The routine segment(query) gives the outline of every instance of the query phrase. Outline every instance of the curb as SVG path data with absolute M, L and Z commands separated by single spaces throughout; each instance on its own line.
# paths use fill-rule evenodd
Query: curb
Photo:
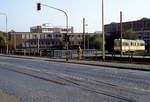
M 109 67 L 119 69 L 126 69 L 131 70 L 146 71 L 150 71 L 150 66 L 149 64 L 149 68 L 142 68 L 128 67 L 125 65 L 129 65 L 126 63 L 116 63 L 118 64 L 122 64 L 122 66 L 120 66 L 114 65 L 116 64 L 112 62 L 108 62 L 107 66 L 106 64 L 107 62 L 104 64 L 89 63 L 88 63 L 81 60 L 80 62 L 71 60 L 67 61 L 60 60 L 52 59 L 45 58 L 45 59 L 41 57 L 36 57 L 22 56 L 7 55 L 1 55 L 0 53 L 0 56 L 6 57 L 19 58 L 26 59 L 41 60 L 46 61 L 59 62 L 66 63 L 79 64 L 86 65 L 97 66 L 101 67 L 99 66 L 104 67 Z M 129 64 L 131 65 L 137 65 L 135 64 Z M 110 64 L 115 64 L 113 65 L 108 65 Z

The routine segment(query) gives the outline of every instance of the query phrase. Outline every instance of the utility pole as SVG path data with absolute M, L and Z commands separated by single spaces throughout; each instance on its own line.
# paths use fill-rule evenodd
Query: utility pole
M 83 41 L 84 51 L 86 49 L 85 46 L 85 18 L 83 18 Z
M 40 30 L 43 28 L 38 27 L 38 31 L 37 38 L 37 54 L 40 55 Z
M 122 48 L 122 38 L 123 40 L 122 31 L 122 11 L 120 11 L 120 52 L 121 50 L 120 55 L 121 57 L 123 55 Z
M 37 35 L 37 46 L 38 50 L 37 51 L 38 55 L 40 55 L 39 52 L 40 54 L 40 49 L 39 51 L 40 47 L 39 44 L 40 40 L 39 42 L 40 34 L 39 32 Z
M 6 14 L 6 34 L 7 38 L 6 36 L 7 42 L 6 47 L 7 45 L 7 49 L 6 53 L 8 54 L 8 19 Z
M 102 0 L 102 29 L 103 41 L 103 45 L 102 58 L 104 62 L 105 60 L 105 38 L 104 25 L 104 1 Z
M 6 54 L 8 54 L 8 21 L 7 14 L 3 13 L 0 13 L 0 15 L 4 15 L 6 18 L 6 36 L 5 40 L 6 46 Z
M 87 40 L 88 46 L 88 50 L 90 47 L 89 46 L 89 42 L 90 36 L 87 32 L 88 37 L 87 35 L 88 39 L 87 37 L 88 42 Z

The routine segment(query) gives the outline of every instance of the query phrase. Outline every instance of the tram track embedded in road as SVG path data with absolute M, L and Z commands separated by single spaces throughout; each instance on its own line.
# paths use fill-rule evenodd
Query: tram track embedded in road
M 58 75 L 59 74 L 54 74 L 52 75 L 56 75 L 56 77 L 64 81 L 53 80 L 48 78 L 43 78 L 45 77 L 38 76 L 34 74 L 29 73 L 21 71 L 17 70 L 19 69 L 9 68 L 1 68 L 9 71 L 17 72 L 15 73 L 17 73 L 26 75 L 32 77 L 47 81 L 55 83 L 60 85 L 64 85 L 76 87 L 81 89 L 84 90 L 95 93 L 102 95 L 103 95 L 114 98 L 121 100 L 124 100 L 126 102 L 138 102 L 138 101 L 131 99 L 128 98 L 123 96 L 117 95 L 114 94 L 103 90 L 98 90 L 89 86 L 81 84 L 81 83 L 76 82 L 71 79 L 67 79 Z M 37 71 L 38 73 L 42 73 L 41 72 L 46 74 L 50 74 L 52 73 L 46 73 L 45 71 L 35 70 L 29 69 L 25 69 L 23 70 Z M 110 85 L 116 87 L 118 86 L 109 83 L 105 83 L 105 84 Z

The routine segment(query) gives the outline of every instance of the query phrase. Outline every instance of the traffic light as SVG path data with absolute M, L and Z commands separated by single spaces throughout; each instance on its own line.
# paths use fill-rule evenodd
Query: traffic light
M 70 42 L 70 36 L 72 35 L 67 35 L 67 42 Z
M 38 11 L 41 10 L 41 3 L 37 3 L 37 9 Z
M 65 43 L 66 41 L 67 43 L 67 34 L 64 34 L 64 39 L 63 37 Z
M 65 42 L 69 42 L 70 36 L 71 35 L 64 34 L 64 39 L 63 37 L 64 41 Z

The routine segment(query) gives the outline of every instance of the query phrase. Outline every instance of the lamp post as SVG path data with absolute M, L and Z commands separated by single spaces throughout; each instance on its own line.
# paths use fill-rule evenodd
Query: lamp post
M 8 54 L 8 40 L 7 42 L 8 38 L 8 21 L 7 14 L 3 13 L 0 13 L 0 15 L 4 15 L 6 18 L 6 36 L 5 40 L 6 46 L 6 54 Z
M 83 18 L 83 44 L 84 52 L 86 48 L 85 47 L 85 18 Z
M 105 38 L 104 25 L 104 1 L 102 0 L 102 29 L 103 41 L 103 45 L 102 58 L 104 62 L 105 60 Z
M 64 13 L 66 17 L 66 30 L 67 28 L 66 32 L 67 37 L 68 35 L 68 16 L 66 12 L 66 11 L 63 10 L 55 7 L 50 6 L 45 4 L 39 3 L 37 3 L 37 10 L 41 10 L 41 5 L 44 6 L 57 10 Z M 66 61 L 68 61 L 68 57 L 66 55 Z M 68 40 L 67 43 L 67 48 L 66 48 L 68 51 Z
M 123 40 L 122 31 L 122 11 L 120 11 L 120 51 L 121 49 L 120 56 L 124 55 L 123 54 L 122 49 L 122 38 Z
M 83 37 L 82 35 L 83 41 L 83 48 L 85 51 L 86 47 L 86 34 L 85 36 L 86 33 L 85 32 L 86 28 L 85 27 L 89 25 L 85 23 L 85 18 L 83 18 Z

